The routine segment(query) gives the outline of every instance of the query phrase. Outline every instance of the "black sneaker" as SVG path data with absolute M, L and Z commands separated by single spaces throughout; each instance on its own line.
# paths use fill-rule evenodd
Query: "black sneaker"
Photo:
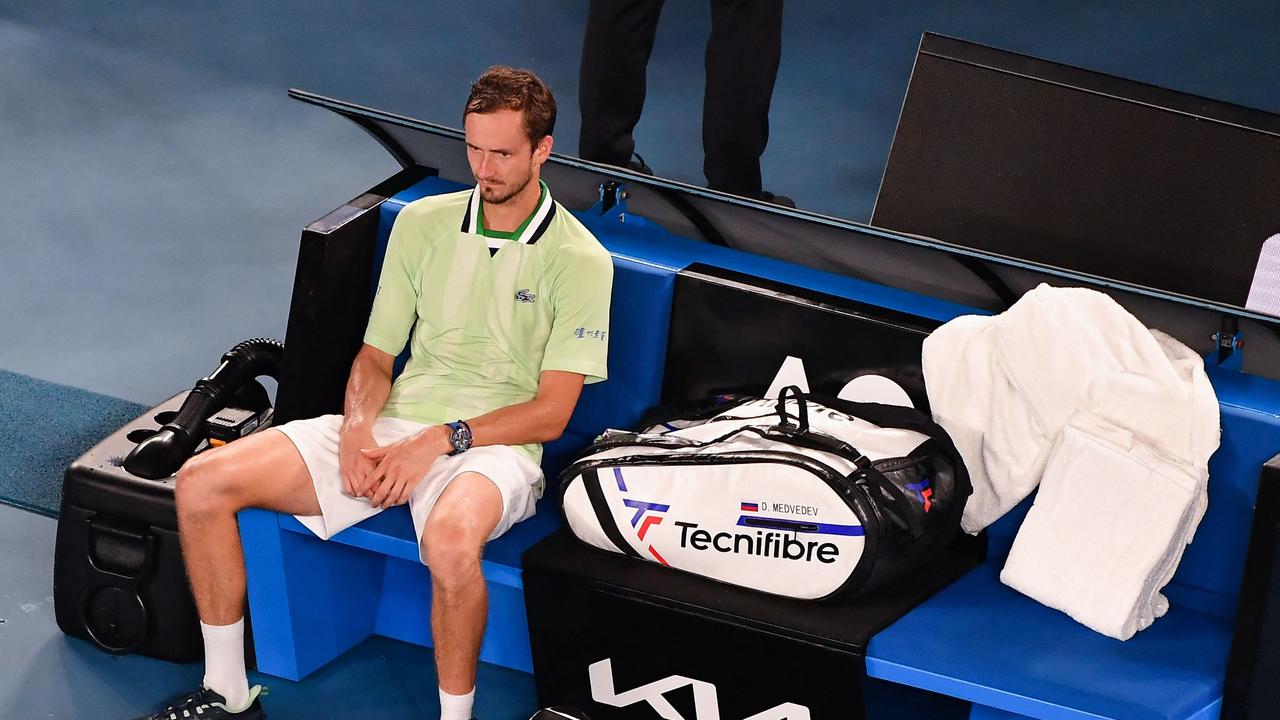
M 642 156 L 637 153 L 633 153 L 633 158 L 629 160 L 626 166 L 629 169 L 644 174 L 652 176 L 654 174 L 651 168 L 647 165 Z
M 202 687 L 192 692 L 185 693 L 174 697 L 165 702 L 163 708 L 134 720 L 264 720 L 265 716 L 259 697 L 266 694 L 266 689 L 258 684 L 250 688 L 250 706 L 241 712 L 231 712 L 226 707 L 224 697 L 212 690 Z
M 777 195 L 767 191 L 763 191 L 760 199 L 766 202 L 793 209 L 797 207 L 795 202 L 789 197 L 781 195 Z

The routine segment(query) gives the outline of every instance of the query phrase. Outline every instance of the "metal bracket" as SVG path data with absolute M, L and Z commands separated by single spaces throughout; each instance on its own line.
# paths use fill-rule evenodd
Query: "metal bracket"
M 598 201 L 601 215 L 617 208 L 618 215 L 626 212 L 626 201 L 630 195 L 623 184 L 617 181 L 610 180 L 603 183 L 599 186 Z
M 1216 346 L 1216 364 L 1220 367 L 1237 371 L 1242 370 L 1244 341 L 1244 335 L 1239 329 L 1239 323 L 1238 318 L 1231 316 L 1223 316 L 1220 330 L 1212 336 Z
M 617 222 L 640 226 L 646 226 L 649 222 L 640 216 L 629 213 L 627 202 L 630 196 L 630 192 L 623 183 L 615 180 L 609 180 L 599 186 L 597 203 L 588 211 L 602 217 L 610 217 Z

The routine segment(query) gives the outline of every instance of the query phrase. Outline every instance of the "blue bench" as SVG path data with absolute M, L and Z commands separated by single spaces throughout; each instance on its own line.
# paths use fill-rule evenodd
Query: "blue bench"
M 1169 589 L 1172 611 L 1126 644 L 1103 637 L 998 583 L 998 572 L 1029 501 L 991 528 L 988 561 L 874 637 L 867 651 L 866 670 L 872 678 L 970 701 L 972 718 L 1155 718 L 1205 720 L 1218 714 L 1259 469 L 1280 446 L 1280 384 L 1216 367 L 1209 372 L 1223 406 L 1223 445 L 1211 462 L 1210 508 Z M 241 514 L 259 670 L 298 680 L 374 633 L 429 646 L 429 573 L 419 562 L 407 511 L 393 509 L 322 543 L 292 518 L 260 510 Z M 548 446 L 544 466 L 551 480 L 569 457 L 605 427 L 627 426 L 660 397 L 675 273 L 698 262 L 941 321 L 973 311 L 963 306 L 673 236 L 642 219 L 596 208 L 576 214 L 614 255 L 615 271 L 609 382 L 588 387 L 564 437 Z M 483 567 L 491 598 L 489 628 L 481 655 L 484 661 L 525 671 L 531 670 L 520 566 L 522 552 L 561 526 L 554 492 L 548 492 L 537 515 L 487 547 Z M 418 197 L 462 187 L 431 176 L 382 203 L 379 237 L 383 244 L 397 210 Z
M 660 227 L 616 208 L 606 213 L 598 208 L 576 214 L 612 253 L 615 268 L 608 381 L 587 387 L 564 435 L 546 448 L 543 465 L 551 482 L 535 516 L 487 546 L 481 567 L 491 595 L 487 632 L 480 656 L 483 661 L 531 673 L 519 558 L 524 551 L 562 525 L 553 480 L 568 459 L 605 428 L 633 426 L 644 409 L 659 402 L 675 274 L 694 263 L 705 263 L 944 321 L 968 310 L 957 305 L 670 235 Z M 336 535 L 328 542 L 318 540 L 292 516 L 259 510 L 243 511 L 239 517 L 249 581 L 249 603 L 258 669 L 264 673 L 299 680 L 372 634 L 429 646 L 430 573 L 420 564 L 409 513 L 403 508 L 394 508 Z M 374 255 L 377 271 L 394 218 L 406 204 L 426 195 L 453 191 L 464 187 L 433 175 L 382 202 Z

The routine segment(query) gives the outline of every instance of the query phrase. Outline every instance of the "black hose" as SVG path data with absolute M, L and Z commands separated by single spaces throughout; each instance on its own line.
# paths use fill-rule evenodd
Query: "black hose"
M 278 378 L 284 347 L 280 341 L 267 338 L 256 338 L 240 342 L 222 356 L 220 365 L 208 376 L 199 380 L 184 401 L 176 416 L 156 433 L 139 443 L 124 461 L 124 468 L 132 474 L 149 479 L 165 478 L 175 473 L 192 454 L 203 436 L 206 419 L 224 408 L 242 387 L 260 375 Z

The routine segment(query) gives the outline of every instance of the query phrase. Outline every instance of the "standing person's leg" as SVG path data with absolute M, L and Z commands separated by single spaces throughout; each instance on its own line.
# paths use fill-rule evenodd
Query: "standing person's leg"
M 621 166 L 627 166 L 635 149 L 632 133 L 641 116 L 646 94 L 646 70 L 664 0 L 592 0 L 589 6 L 580 68 L 579 101 L 581 124 L 578 154 L 584 159 Z
M 767 145 L 769 130 L 768 115 L 781 52 L 782 0 L 712 0 L 711 32 L 706 49 L 706 80 L 703 117 L 704 171 L 710 188 L 753 198 L 762 198 L 760 159 Z

